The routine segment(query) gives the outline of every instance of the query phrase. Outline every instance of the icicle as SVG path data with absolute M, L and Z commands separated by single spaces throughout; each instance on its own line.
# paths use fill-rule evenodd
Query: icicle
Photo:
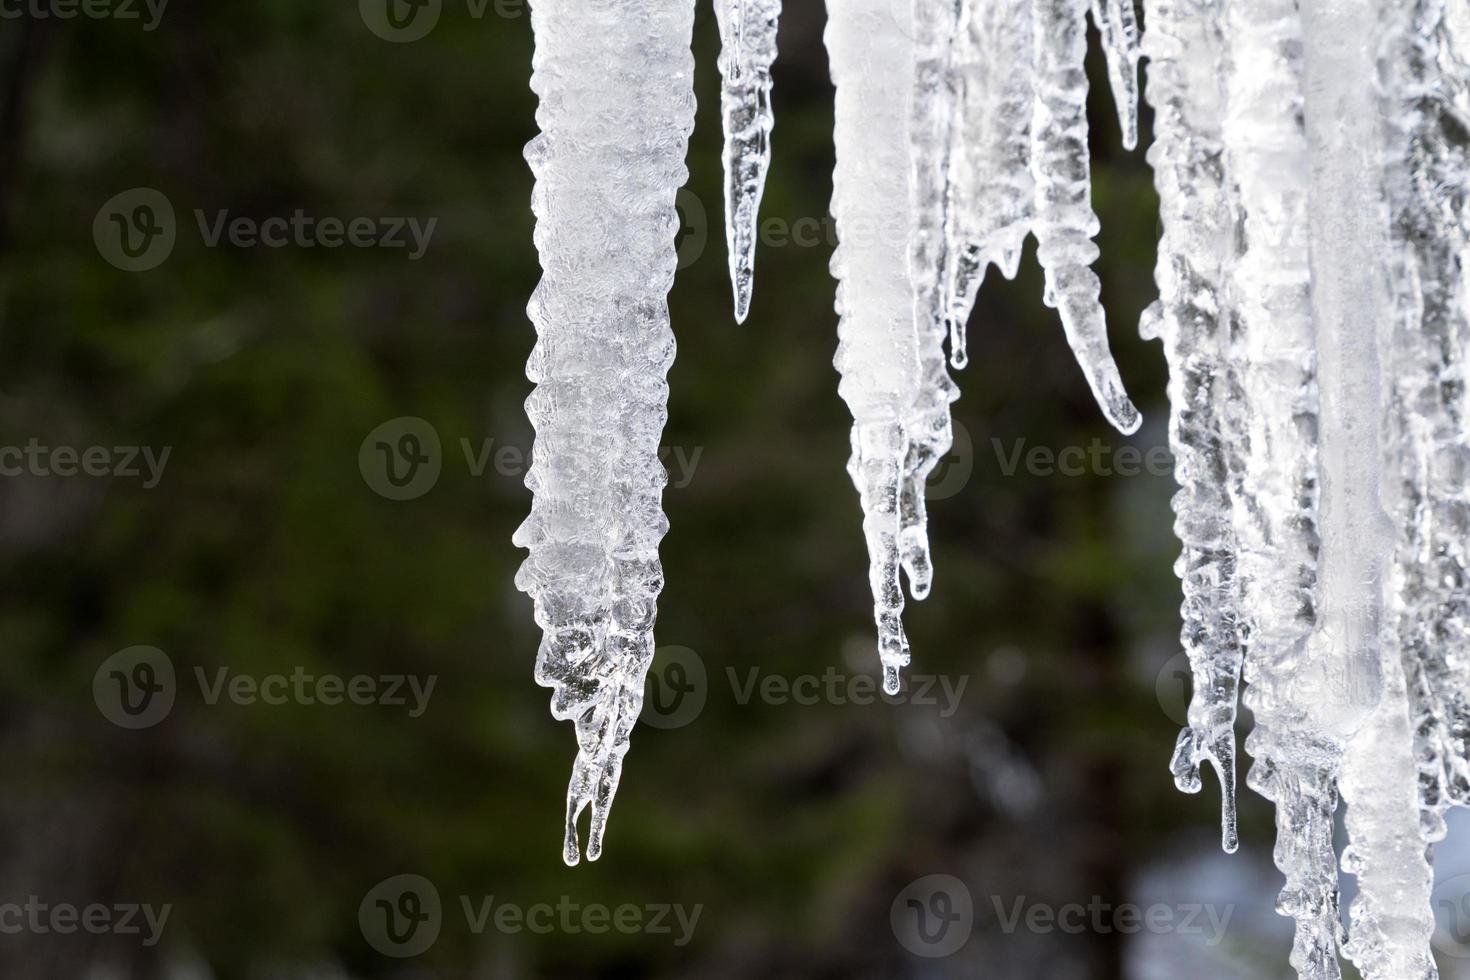
M 1111 423 L 1126 435 L 1138 430 L 1142 420 L 1127 395 L 1109 349 L 1105 315 L 1099 299 L 1100 283 L 1090 267 L 1099 251 L 1092 239 L 1100 225 L 1090 206 L 1091 184 L 1086 103 L 1088 88 L 1084 65 L 1086 51 L 1085 0 L 1032 0 L 1036 96 L 1032 126 L 1032 173 L 1036 185 L 1038 258 L 1045 272 L 1045 303 L 1058 310 L 1069 342 L 1098 403 Z
M 949 171 L 949 198 L 946 216 L 944 294 L 953 366 L 960 369 L 967 363 L 966 326 L 988 265 L 995 264 L 1007 278 L 1014 278 L 1034 216 L 1035 187 L 1031 172 L 1031 129 L 1033 110 L 1032 20 L 1029 5 L 1011 0 L 970 0 L 968 14 L 959 26 L 953 58 L 956 103 Z
M 1240 546 L 1237 569 L 1247 621 L 1246 698 L 1257 724 L 1245 743 L 1255 760 L 1247 784 L 1276 804 L 1275 862 L 1287 879 L 1277 909 L 1297 921 L 1291 961 L 1304 979 L 1336 978 L 1339 934 L 1333 819 L 1342 742 L 1313 723 L 1307 707 L 1327 683 L 1307 649 L 1317 621 L 1317 398 L 1310 282 L 1307 203 L 1311 175 L 1302 115 L 1301 27 L 1294 0 L 1231 0 L 1225 14 L 1227 108 L 1223 128 L 1227 165 L 1238 191 L 1242 250 L 1231 272 L 1230 302 L 1235 314 L 1233 356 L 1242 380 L 1247 452 L 1236 525 Z
M 836 165 L 832 208 L 840 242 L 831 264 L 838 283 L 839 346 L 835 364 L 842 376 L 839 391 L 854 417 L 850 471 L 862 502 L 885 691 L 898 693 L 900 671 L 911 659 L 900 616 L 904 604 L 899 571 L 903 567 L 915 598 L 922 598 L 929 588 L 928 546 L 923 509 L 923 481 L 950 443 L 949 403 L 957 393 L 943 370 L 942 337 L 920 327 L 918 296 L 910 258 L 917 231 L 915 212 L 918 196 L 912 137 L 917 116 L 913 89 L 893 81 L 917 78 L 915 10 L 907 0 L 829 0 L 826 39 L 836 91 Z
M 1174 496 L 1175 530 L 1184 548 L 1175 567 L 1183 587 L 1181 642 L 1189 657 L 1194 683 L 1187 727 L 1180 734 L 1171 767 L 1180 790 L 1199 792 L 1201 762 L 1212 763 L 1222 790 L 1222 846 L 1228 853 L 1237 850 L 1235 721 L 1243 654 L 1231 489 L 1243 476 L 1241 425 L 1237 409 L 1240 380 L 1229 358 L 1229 327 L 1223 283 L 1234 235 L 1222 149 L 1223 95 L 1216 66 L 1224 49 L 1218 7 L 1189 0 L 1146 0 L 1149 97 L 1155 111 L 1155 142 L 1148 154 L 1160 199 L 1163 230 L 1155 274 L 1161 299 L 1146 311 L 1141 334 L 1162 339 L 1169 368 L 1170 439 L 1180 491 Z
M 777 32 L 782 0 L 714 0 L 723 48 L 718 63 L 723 80 L 722 107 L 724 136 L 725 206 L 726 236 L 737 323 L 747 319 L 753 290 L 759 209 L 771 160 L 770 136 L 775 122 L 771 102 L 771 68 L 777 55 Z
M 1385 129 L 1381 122 L 1374 30 L 1343 30 L 1343 24 L 1372 24 L 1379 0 L 1302 0 L 1305 125 L 1312 165 L 1309 202 L 1312 282 L 1311 298 L 1317 334 L 1321 487 L 1318 527 L 1321 539 L 1318 588 L 1319 633 L 1309 651 L 1323 662 L 1319 671 L 1345 688 L 1307 701 L 1305 708 L 1318 730 L 1350 740 L 1343 773 L 1352 846 L 1344 866 L 1359 873 L 1360 897 L 1354 911 L 1355 940 L 1346 949 L 1371 980 L 1412 980 L 1435 975 L 1427 940 L 1433 929 L 1425 848 L 1414 803 L 1413 757 L 1397 647 L 1385 608 L 1394 535 L 1384 504 L 1386 450 L 1381 439 L 1386 384 L 1380 372 L 1381 359 L 1391 355 L 1386 279 L 1380 274 L 1363 274 L 1383 261 L 1388 241 L 1388 213 L 1383 204 Z M 1411 765 L 1392 771 L 1381 767 L 1401 760 Z M 1383 665 L 1389 668 L 1387 696 L 1383 695 Z
M 958 0 L 914 0 L 915 35 L 917 40 L 911 107 L 914 222 L 909 252 L 920 377 L 915 403 L 908 410 L 905 428 L 908 441 L 900 499 L 900 559 L 914 599 L 924 599 L 930 591 L 933 571 L 928 538 L 925 494 L 928 477 L 953 444 L 949 404 L 958 398 L 958 390 L 948 372 L 944 346 L 947 332 L 943 286 L 951 129 L 955 101 L 950 60 L 960 15 Z
M 1102 38 L 1109 78 L 1120 125 L 1123 145 L 1130 150 L 1137 146 L 1139 103 L 1138 68 L 1140 56 L 1137 16 L 1133 0 L 1091 0 L 1092 19 Z
M 662 578 L 656 549 L 668 526 L 659 504 L 667 476 L 656 455 L 666 414 L 666 373 L 675 353 L 666 300 L 677 267 L 675 193 L 687 176 L 683 158 L 693 125 L 692 0 L 538 0 L 531 14 L 536 43 L 533 88 L 541 98 L 537 116 L 541 131 L 525 153 L 535 174 L 536 241 L 545 273 L 528 307 L 539 336 L 526 372 L 537 385 L 526 406 L 537 433 L 528 485 L 534 495 L 531 514 L 514 538 L 531 552 L 517 575 L 517 585 L 532 596 L 543 637 L 536 665 L 537 682 L 553 688 L 552 715 L 575 723 L 579 750 L 568 790 L 564 851 L 568 865 L 580 860 L 576 823 L 583 809 L 592 807 L 586 857 L 597 859 L 631 731 L 641 709 L 645 675 L 655 650 L 652 633 Z
M 1467 400 L 1467 359 L 1470 355 L 1470 285 L 1465 272 L 1470 255 L 1470 154 L 1464 134 L 1470 133 L 1470 69 L 1449 49 L 1449 7 L 1441 0 L 1391 0 L 1385 10 L 1380 70 L 1386 95 L 1383 117 L 1389 127 L 1387 201 L 1391 213 L 1390 280 L 1392 286 L 1393 368 L 1388 414 L 1394 484 L 1391 507 L 1398 531 L 1393 609 L 1411 697 L 1424 833 L 1431 842 L 1445 836 L 1444 812 L 1449 806 L 1470 804 L 1470 543 L 1470 404 Z

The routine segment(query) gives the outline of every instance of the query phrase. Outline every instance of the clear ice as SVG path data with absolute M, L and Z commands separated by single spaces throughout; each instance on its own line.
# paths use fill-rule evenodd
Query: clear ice
M 725 225 L 736 320 L 742 324 L 748 315 L 754 284 L 754 268 L 760 206 L 771 161 L 771 135 L 774 124 L 771 69 L 777 55 L 777 32 L 782 0 L 714 0 L 722 43 L 718 66 L 723 79 L 722 118 L 724 135 Z
M 1132 0 L 827 0 L 826 44 L 836 90 L 834 186 L 839 392 L 853 416 L 850 474 L 859 493 L 885 689 L 895 693 L 911 656 L 902 621 L 904 590 L 921 600 L 932 585 L 924 483 L 951 443 L 949 366 L 967 362 L 966 325 L 988 268 L 1015 276 L 1027 236 L 1035 236 L 1046 292 L 1097 403 L 1123 433 L 1140 425 L 1111 355 L 1098 282 L 1084 67 L 1088 11 L 1099 33 L 1125 147 L 1138 141 L 1141 57 L 1155 129 L 1147 154 L 1161 206 L 1156 301 L 1142 314 L 1141 334 L 1161 341 L 1168 374 L 1182 632 L 1195 690 L 1169 765 L 1180 790 L 1201 792 L 1207 764 L 1221 787 L 1221 844 L 1236 850 L 1238 704 L 1251 708 L 1249 786 L 1275 805 L 1281 913 L 1296 920 L 1290 962 L 1306 980 L 1336 980 L 1344 956 L 1369 980 L 1433 979 L 1430 859 L 1450 806 L 1470 804 L 1470 14 L 1464 0 L 1144 0 L 1143 36 Z M 674 346 L 665 299 L 676 267 L 674 198 L 693 121 L 690 0 L 538 0 L 533 10 L 541 134 L 528 148 L 544 277 L 529 307 L 539 337 L 530 362 L 534 508 L 515 539 L 531 551 L 518 576 L 544 632 L 536 678 L 553 689 L 553 715 L 575 722 L 579 751 L 567 797 L 566 860 L 578 861 L 577 818 L 592 807 L 587 857 L 596 858 L 652 656 L 664 474 L 656 458 Z M 727 232 L 737 319 L 749 311 L 759 202 L 770 161 L 771 89 L 779 0 L 719 0 Z M 1344 927 L 1338 871 L 1360 886 Z M 1339 867 L 1333 832 L 1341 803 L 1348 839 Z
M 526 483 L 533 493 L 532 511 L 513 539 L 530 553 L 517 574 L 517 586 L 531 595 L 543 635 L 536 663 L 536 682 L 552 688 L 552 715 L 574 723 L 578 748 L 567 796 L 563 859 L 573 865 L 580 859 L 577 825 L 582 810 L 591 808 L 586 856 L 596 861 L 632 731 L 641 710 L 646 673 L 654 655 L 655 604 L 663 582 L 657 547 L 668 527 L 660 502 L 667 475 L 657 456 L 667 412 L 667 372 L 676 352 L 666 300 L 676 270 L 677 190 L 686 180 L 685 155 L 694 120 L 692 37 L 694 0 L 538 0 L 531 12 L 536 45 L 532 86 L 539 98 L 539 134 L 525 150 L 536 180 L 532 201 L 543 276 L 528 306 L 538 337 L 526 370 L 536 386 L 525 406 L 537 433 Z

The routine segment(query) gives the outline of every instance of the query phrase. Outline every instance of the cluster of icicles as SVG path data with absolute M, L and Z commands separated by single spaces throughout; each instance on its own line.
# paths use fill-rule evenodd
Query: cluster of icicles
M 1432 977 L 1429 850 L 1451 805 L 1470 803 L 1470 393 L 1470 14 L 1450 0 L 1143 0 L 1143 38 L 1132 0 L 1091 0 L 1126 146 L 1137 143 L 1139 58 L 1145 56 L 1156 140 L 1148 153 L 1162 205 L 1157 300 L 1143 315 L 1143 336 L 1161 339 L 1168 364 L 1184 642 L 1194 674 L 1194 697 L 1171 764 L 1179 788 L 1197 793 L 1208 761 L 1222 786 L 1224 848 L 1237 848 L 1235 727 L 1240 691 L 1252 713 L 1250 785 L 1277 808 L 1276 863 L 1287 880 L 1277 908 L 1297 921 L 1291 961 L 1303 978 L 1338 977 L 1341 951 L 1370 979 Z M 826 45 L 836 89 L 834 197 L 840 393 L 854 416 L 850 473 L 860 496 L 885 689 L 896 692 L 911 653 L 902 627 L 903 585 L 919 600 L 932 585 L 923 484 L 950 446 L 951 367 L 965 366 L 965 325 L 988 268 L 1014 277 L 1027 235 L 1035 235 L 1046 292 L 1102 412 L 1124 434 L 1141 424 L 1110 355 L 1097 278 L 1086 111 L 1087 0 L 829 0 Z M 531 552 L 518 577 L 544 632 L 536 679 L 554 690 L 552 714 L 575 724 L 579 749 L 567 797 L 564 859 L 579 860 L 578 817 L 591 807 L 588 859 L 596 859 L 652 659 L 665 476 L 657 458 L 674 347 L 666 301 L 677 263 L 675 198 L 694 121 L 691 0 L 536 0 L 533 7 L 540 134 L 529 147 L 543 278 L 529 307 L 539 338 L 530 361 L 534 509 L 515 539 Z M 726 227 L 737 320 L 750 311 L 760 198 L 771 159 L 771 77 L 781 0 L 715 0 L 723 47 Z M 1333 832 L 1339 791 L 1347 802 L 1345 868 L 1360 880 L 1349 941 L 1340 922 Z

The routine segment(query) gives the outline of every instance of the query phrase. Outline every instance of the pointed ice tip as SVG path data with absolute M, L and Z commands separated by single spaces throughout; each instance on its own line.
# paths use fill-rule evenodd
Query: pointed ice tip
M 1111 424 L 1123 435 L 1133 435 L 1140 429 L 1142 422 L 1142 416 L 1129 401 L 1124 408 L 1117 412 L 1108 412 L 1108 418 Z
M 737 325 L 742 325 L 746 322 L 749 312 L 751 296 L 749 291 L 741 291 L 738 286 L 735 294 L 734 315 Z

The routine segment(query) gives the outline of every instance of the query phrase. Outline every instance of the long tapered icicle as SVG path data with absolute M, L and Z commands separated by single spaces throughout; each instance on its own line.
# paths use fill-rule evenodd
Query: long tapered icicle
M 924 478 L 951 441 L 948 404 L 956 394 L 952 384 L 933 377 L 934 337 L 919 325 L 919 305 L 910 255 L 915 242 L 917 189 L 912 137 L 916 117 L 913 86 L 891 82 L 916 78 L 916 20 L 910 0 L 830 0 L 826 40 L 836 92 L 835 134 L 837 153 L 832 207 L 840 243 L 831 264 L 838 283 L 839 345 L 835 363 L 841 375 L 839 391 L 854 417 L 849 470 L 861 498 L 885 690 L 896 694 L 911 654 L 900 618 L 904 602 L 900 578 L 902 568 L 917 598 L 928 590 L 927 535 L 922 507 Z
M 1394 448 L 1392 506 L 1398 533 L 1392 608 L 1411 700 L 1424 832 L 1430 842 L 1444 837 L 1447 807 L 1470 804 L 1470 393 L 1470 168 L 1470 145 L 1456 133 L 1470 133 L 1470 67 L 1450 51 L 1450 6 L 1440 0 L 1391 0 L 1384 9 L 1380 71 L 1385 92 L 1384 118 L 1389 129 L 1386 197 L 1390 215 L 1390 281 L 1393 291 L 1393 382 L 1389 394 L 1387 422 Z
M 1150 0 L 1146 5 L 1149 96 L 1155 110 L 1155 142 L 1148 154 L 1160 198 L 1163 232 L 1155 274 L 1161 299 L 1147 310 L 1140 329 L 1144 336 L 1162 338 L 1169 368 L 1170 438 L 1179 490 L 1173 500 L 1176 533 L 1184 547 L 1175 566 L 1183 587 L 1181 642 L 1189 658 L 1194 681 L 1187 726 L 1181 731 L 1171 766 L 1179 789 L 1192 793 L 1201 790 L 1200 765 L 1207 760 L 1215 769 L 1222 790 L 1222 845 L 1228 853 L 1238 849 L 1235 728 L 1243 650 L 1232 489 L 1243 474 L 1241 426 L 1237 413 L 1240 380 L 1230 359 L 1229 322 L 1223 285 L 1234 234 L 1222 147 L 1223 93 L 1215 67 L 1224 48 L 1218 7 L 1195 0 Z
M 952 445 L 951 403 L 958 398 L 958 390 L 949 374 L 945 350 L 947 328 L 943 280 L 945 265 L 945 214 L 949 199 L 948 185 L 954 93 L 951 61 L 961 8 L 957 0 L 914 0 L 915 61 L 909 114 L 911 119 L 914 216 L 908 256 L 914 294 L 914 315 L 919 364 L 919 385 L 905 422 L 908 444 L 900 490 L 900 560 L 913 597 L 923 600 L 931 589 L 933 571 L 928 536 L 925 494 L 928 478 Z
M 531 552 L 517 575 L 517 585 L 532 596 L 542 635 L 535 679 L 553 689 L 552 714 L 574 723 L 579 748 L 568 790 L 563 859 L 570 865 L 580 860 L 577 825 L 582 810 L 592 808 L 586 857 L 599 857 L 608 812 L 642 702 L 646 671 L 653 657 L 656 599 L 663 583 L 657 547 L 668 526 L 659 504 L 667 476 L 657 457 L 667 402 L 666 374 L 675 353 L 666 300 L 677 263 L 675 194 L 688 175 L 683 160 L 693 123 L 692 0 L 538 0 L 531 15 L 536 42 L 533 88 L 541 99 L 537 117 L 541 132 L 525 153 L 535 174 L 536 241 L 544 273 L 528 308 L 539 336 L 526 371 L 537 386 L 526 405 L 537 433 L 527 485 L 535 494 L 531 512 L 514 541 Z
M 1138 68 L 1140 57 L 1140 40 L 1134 0 L 1091 0 L 1092 17 L 1102 39 L 1109 77 L 1125 148 L 1132 149 L 1137 146 L 1139 106 Z
M 1248 625 L 1245 699 L 1257 722 L 1245 745 L 1255 760 L 1247 784 L 1276 804 L 1277 838 L 1273 858 L 1286 879 L 1276 908 L 1297 921 L 1291 961 L 1303 978 L 1336 977 L 1338 939 L 1336 858 L 1332 837 L 1341 742 L 1313 728 L 1303 709 L 1312 678 L 1305 668 L 1308 644 L 1316 625 L 1317 396 L 1311 307 L 1307 202 L 1311 177 L 1301 113 L 1301 24 L 1293 0 L 1230 0 L 1225 16 L 1227 105 L 1223 128 L 1227 163 L 1239 195 L 1242 249 L 1232 269 L 1233 354 L 1241 376 L 1248 450 L 1236 525 L 1240 546 L 1237 568 Z
M 1384 199 L 1385 128 L 1378 109 L 1376 30 L 1342 30 L 1343 23 L 1373 23 L 1380 0 L 1303 0 L 1304 114 L 1312 165 L 1309 207 L 1312 248 L 1312 303 L 1317 332 L 1321 478 L 1319 592 L 1320 631 L 1312 650 L 1327 662 L 1322 672 L 1343 679 L 1343 694 L 1313 699 L 1309 708 L 1318 726 L 1349 740 L 1341 780 L 1351 843 L 1342 866 L 1358 875 L 1359 896 L 1352 909 L 1353 941 L 1344 947 L 1369 980 L 1416 980 L 1436 976 L 1428 940 L 1433 926 L 1429 903 L 1430 877 L 1415 799 L 1414 768 L 1399 650 L 1385 605 L 1395 536 L 1385 508 L 1386 469 L 1382 407 L 1387 387 L 1380 366 L 1392 352 L 1388 291 L 1382 274 L 1365 275 L 1386 253 L 1389 235 Z
M 1032 0 L 1036 95 L 1032 128 L 1032 169 L 1037 198 L 1035 228 L 1038 258 L 1045 272 L 1045 303 L 1058 310 L 1068 341 L 1105 417 L 1126 435 L 1138 430 L 1142 419 L 1124 389 L 1109 348 L 1105 314 L 1100 301 L 1100 282 L 1090 266 L 1099 253 L 1093 239 L 1100 225 L 1091 207 L 1091 179 L 1086 108 L 1088 84 L 1084 66 L 1086 51 L 1085 0 Z
M 725 178 L 725 226 L 736 321 L 743 323 L 748 315 L 754 287 L 754 269 L 760 206 L 771 161 L 771 135 L 774 124 L 771 69 L 777 54 L 777 32 L 782 0 L 714 0 L 722 42 L 719 68 L 723 79 L 722 118 L 725 141 L 723 159 Z

